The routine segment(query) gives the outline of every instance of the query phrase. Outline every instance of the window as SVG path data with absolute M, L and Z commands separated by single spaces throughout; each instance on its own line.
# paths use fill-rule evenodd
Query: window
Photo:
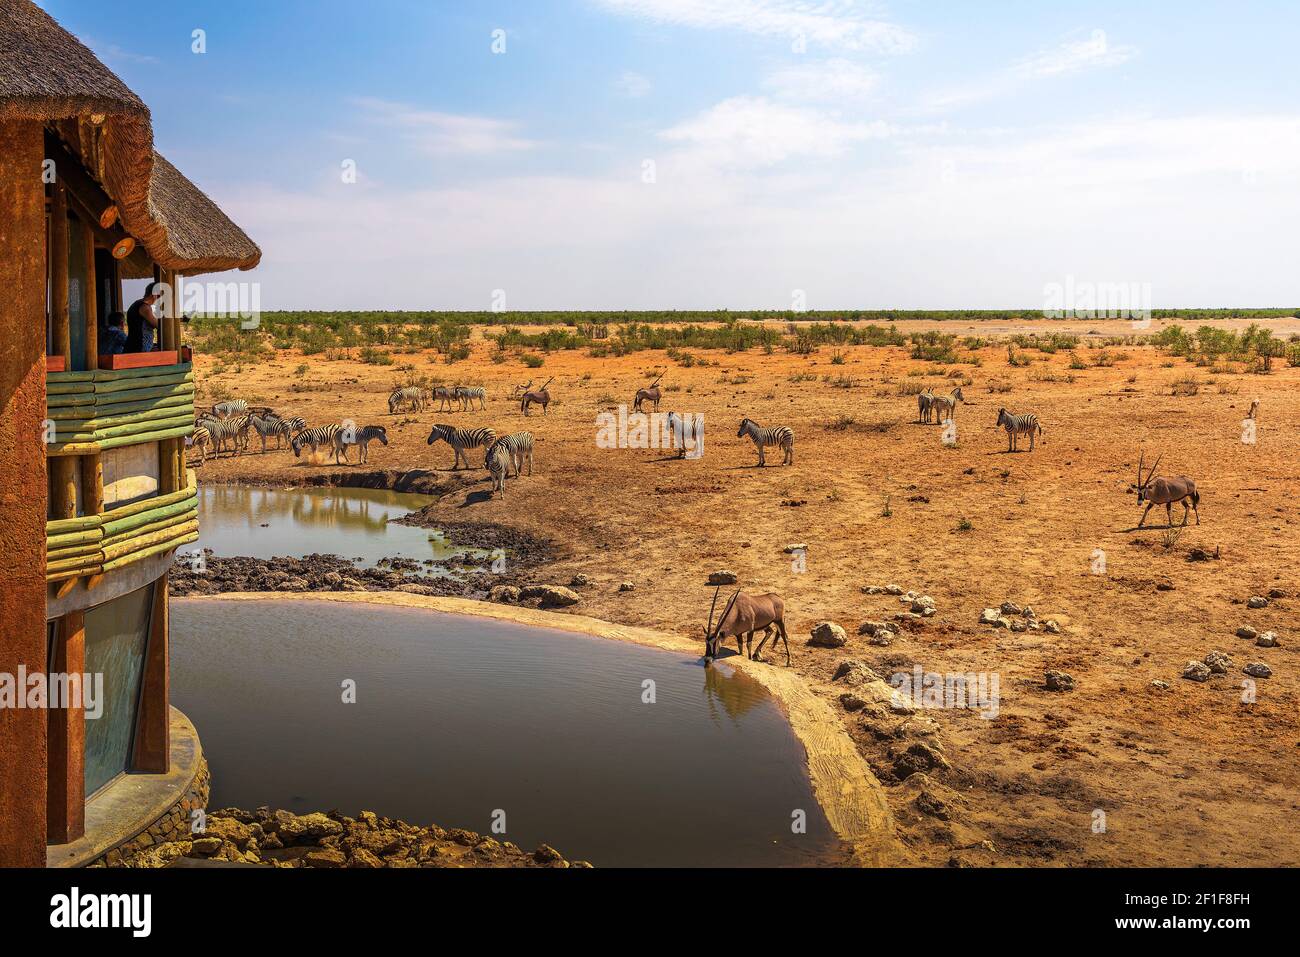
M 141 682 L 150 629 L 154 584 L 149 585 L 87 611 L 85 617 L 85 648 L 86 670 L 90 675 L 103 674 L 103 703 L 100 718 L 86 718 L 85 749 L 85 792 L 88 798 L 129 767 L 139 702 Z

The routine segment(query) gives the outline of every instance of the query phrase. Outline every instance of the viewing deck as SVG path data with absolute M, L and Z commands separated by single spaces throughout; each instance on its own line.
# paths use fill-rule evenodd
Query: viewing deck
M 48 456 L 70 456 L 92 454 L 124 446 L 181 438 L 192 433 L 194 425 L 194 380 L 191 362 L 113 370 L 47 372 L 47 414 L 55 429 L 54 441 L 47 444 Z

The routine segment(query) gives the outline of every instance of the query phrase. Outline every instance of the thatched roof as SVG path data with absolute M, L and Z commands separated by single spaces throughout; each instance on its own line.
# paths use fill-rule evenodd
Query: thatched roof
M 261 251 L 208 197 L 153 149 L 151 119 L 146 105 L 89 50 L 30 0 L 0 0 L 0 119 L 44 120 L 81 157 L 83 164 L 120 208 L 122 228 L 135 237 L 158 265 L 188 275 L 236 268 L 251 269 L 260 261 Z

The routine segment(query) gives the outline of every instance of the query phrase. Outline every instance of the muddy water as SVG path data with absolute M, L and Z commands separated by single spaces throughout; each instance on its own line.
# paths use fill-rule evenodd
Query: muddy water
M 492 834 L 493 815 L 504 811 L 506 833 L 496 837 L 530 848 L 545 840 L 569 857 L 607 866 L 803 865 L 838 860 L 838 847 L 806 779 L 805 755 L 776 704 L 758 684 L 720 663 L 706 670 L 692 657 L 567 633 L 422 610 L 304 600 L 225 602 L 205 598 L 172 601 L 172 693 L 174 702 L 194 720 L 213 773 L 210 807 L 271 805 L 297 811 L 338 809 L 353 815 L 364 809 L 414 822 L 430 822 Z M 343 703 L 342 683 L 355 681 L 355 703 Z M 806 834 L 791 829 L 797 811 L 806 815 Z M 653 682 L 653 703 L 645 701 L 647 681 Z
M 299 557 L 314 553 L 333 554 L 356 560 L 362 567 L 373 567 L 381 558 L 444 559 L 483 552 L 447 543 L 436 531 L 396 524 L 392 521 L 431 502 L 430 497 L 384 490 L 349 488 L 299 488 L 288 490 L 234 486 L 203 486 L 199 492 L 200 547 L 211 548 L 218 557 L 241 556 L 256 558 Z

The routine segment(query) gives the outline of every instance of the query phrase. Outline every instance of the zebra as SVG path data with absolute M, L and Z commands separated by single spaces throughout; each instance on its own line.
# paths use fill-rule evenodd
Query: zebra
M 272 413 L 261 416 L 255 415 L 251 417 L 251 423 L 261 440 L 263 455 L 267 450 L 267 438 L 274 435 L 277 443 L 276 449 L 282 448 L 282 442 L 286 439 L 291 439 L 293 432 L 290 422 L 282 419 Z
M 423 410 L 425 398 L 425 391 L 417 386 L 409 386 L 395 390 L 389 395 L 388 404 L 390 414 L 395 414 L 403 404 L 410 404 L 410 412 Z
M 218 454 L 225 449 L 226 441 L 230 442 L 232 452 L 236 456 L 246 448 L 251 419 L 247 413 L 227 418 L 218 419 L 204 418 L 201 423 L 208 429 L 214 445 L 214 452 Z
M 490 428 L 460 429 L 449 424 L 434 424 L 426 443 L 430 446 L 440 439 L 445 441 L 453 448 L 455 455 L 453 470 L 459 469 L 461 458 L 465 459 L 466 467 L 470 467 L 468 456 L 464 454 L 466 449 L 489 446 L 496 438 L 496 432 Z
M 1043 430 L 1036 415 L 1031 413 L 1023 414 L 1011 414 L 1004 408 L 1000 407 L 996 425 L 1005 428 L 1009 441 L 1008 452 L 1016 451 L 1016 435 L 1029 434 L 1031 442 L 1031 452 L 1034 448 L 1036 436 L 1042 434 Z
M 457 386 L 454 390 L 455 397 L 459 400 L 462 410 L 473 410 L 473 403 L 476 398 L 479 403 L 478 409 L 485 410 L 485 389 L 481 387 L 467 387 Z
M 917 423 L 922 424 L 929 423 L 931 420 L 933 404 L 935 399 L 934 393 L 928 388 L 917 395 L 918 413 L 918 418 Z
M 756 446 L 759 454 L 758 467 L 765 467 L 765 446 L 780 446 L 784 453 L 783 465 L 793 465 L 794 432 L 788 427 L 782 426 L 764 428 L 749 418 L 743 418 L 736 437 L 749 436 Z
M 212 441 L 212 437 L 208 427 L 197 424 L 192 434 L 185 439 L 185 446 L 199 450 L 199 466 L 205 465 L 208 448 Z
M 359 464 L 365 464 L 368 460 L 368 446 L 371 441 L 377 439 L 385 446 L 389 445 L 385 427 L 369 425 L 358 430 L 354 429 L 340 429 L 333 437 L 332 443 L 336 464 L 339 464 L 339 457 L 341 453 L 344 462 L 348 463 L 347 452 L 347 446 L 356 445 L 359 449 Z
M 950 395 L 933 395 L 930 402 L 930 410 L 939 423 L 955 418 L 955 405 L 959 402 L 965 402 L 961 387 L 956 387 Z
M 245 400 L 239 399 L 217 403 L 212 407 L 212 411 L 215 416 L 221 418 L 225 418 L 240 414 L 248 411 L 248 405 Z
M 437 411 L 450 411 L 456 402 L 457 398 L 456 392 L 458 387 L 442 386 L 435 386 L 430 391 L 430 402 L 435 401 L 439 401 L 439 407 Z
M 290 444 L 296 458 L 301 456 L 301 450 L 309 445 L 314 456 L 321 446 L 333 447 L 335 435 L 343 430 L 343 426 L 337 424 L 301 429 L 293 438 Z
M 677 448 L 677 458 L 685 458 L 689 453 L 692 458 L 697 458 L 703 455 L 704 427 L 704 418 L 702 414 L 692 415 L 689 420 L 675 411 L 668 411 L 667 422 L 671 445 Z
M 503 441 L 497 441 L 489 448 L 485 457 L 485 467 L 490 473 L 493 483 L 493 492 L 499 492 L 503 499 L 506 479 L 510 470 L 512 457 L 510 450 Z
M 519 432 L 497 438 L 488 449 L 486 459 L 490 460 L 497 446 L 504 446 L 507 450 L 514 468 L 514 477 L 519 478 L 524 461 L 527 460 L 529 474 L 532 475 L 534 442 L 532 434 L 528 432 Z

